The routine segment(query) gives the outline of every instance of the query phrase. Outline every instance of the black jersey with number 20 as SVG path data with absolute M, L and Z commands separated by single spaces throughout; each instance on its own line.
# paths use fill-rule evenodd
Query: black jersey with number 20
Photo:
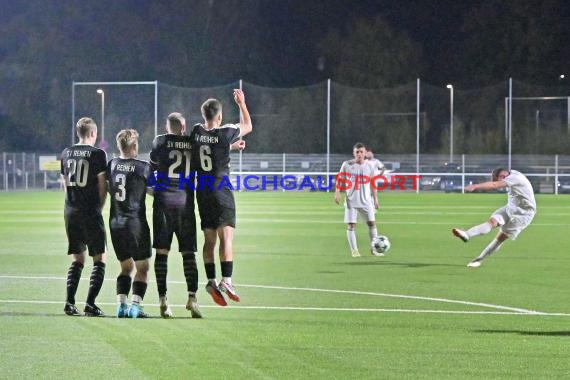
M 105 172 L 107 163 L 106 158 L 106 153 L 102 150 L 93 146 L 84 144 L 77 144 L 63 150 L 61 157 L 61 174 L 65 177 L 66 195 L 65 205 L 67 209 L 86 211 L 90 211 L 94 210 L 100 213 L 101 205 L 98 184 L 98 175 Z

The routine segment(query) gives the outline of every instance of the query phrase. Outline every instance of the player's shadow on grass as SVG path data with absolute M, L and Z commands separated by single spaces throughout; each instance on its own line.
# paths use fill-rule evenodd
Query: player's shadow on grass
M 464 265 L 444 263 L 428 263 L 406 262 L 395 262 L 385 261 L 381 259 L 371 261 L 356 261 L 350 262 L 350 265 L 363 266 L 375 265 L 390 266 L 394 266 L 412 268 L 420 268 L 436 266 L 445 267 L 463 267 Z M 345 263 L 342 264 L 345 265 Z
M 0 318 L 5 317 L 63 317 L 72 319 L 75 318 L 87 318 L 95 320 L 102 319 L 117 319 L 117 315 L 110 315 L 108 314 L 104 317 L 89 317 L 82 314 L 77 316 L 69 316 L 62 312 L 60 313 L 31 312 L 20 312 L 2 311 L 0 314 Z M 141 320 L 150 319 L 163 319 L 160 315 L 150 315 L 145 318 L 137 318 Z M 191 316 L 185 317 L 176 317 L 176 319 L 192 319 Z M 133 318 L 131 318 L 124 318 L 129 320 Z
M 480 333 L 501 334 L 514 334 L 526 336 L 549 336 L 560 337 L 565 336 L 570 337 L 570 331 L 535 331 L 513 330 L 475 330 L 474 332 Z

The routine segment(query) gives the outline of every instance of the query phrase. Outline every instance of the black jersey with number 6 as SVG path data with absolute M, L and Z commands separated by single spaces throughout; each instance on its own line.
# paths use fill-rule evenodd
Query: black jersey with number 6
M 109 183 L 109 190 L 111 205 L 110 215 L 111 219 L 123 217 L 146 217 L 146 208 L 145 203 L 148 177 L 151 171 L 150 165 L 148 162 L 132 158 L 126 159 L 117 157 L 112 159 L 108 164 L 107 169 L 107 176 Z
M 189 178 L 191 171 L 191 160 L 192 144 L 189 136 L 185 135 L 166 134 L 155 137 L 150 154 L 150 160 L 154 170 L 158 185 L 168 183 L 168 187 L 164 188 L 160 186 L 155 187 L 154 200 L 154 206 L 164 208 L 184 208 L 193 207 L 194 197 L 194 192 L 193 187 L 188 184 L 192 180 L 187 180 L 179 181 L 181 175 L 184 178 Z
M 98 175 L 105 172 L 107 163 L 106 158 L 106 153 L 102 150 L 93 146 L 84 144 L 77 144 L 65 149 L 64 149 L 61 155 L 61 166 L 60 173 L 65 177 L 66 193 L 65 208 L 69 209 L 85 211 L 95 211 L 100 212 L 101 206 L 101 202 L 98 187 Z
M 238 139 L 240 135 L 240 130 L 239 125 L 233 124 L 228 124 L 215 128 L 209 130 L 205 128 L 203 124 L 196 124 L 193 128 L 191 135 L 194 148 L 193 153 L 193 163 L 198 175 L 212 176 L 219 179 L 230 174 L 230 145 Z

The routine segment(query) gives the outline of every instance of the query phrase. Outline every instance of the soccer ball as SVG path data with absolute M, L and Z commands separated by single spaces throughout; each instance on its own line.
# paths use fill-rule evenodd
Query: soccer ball
M 390 248 L 391 244 L 387 236 L 381 235 L 380 235 L 373 239 L 371 246 L 372 250 L 373 253 L 382 254 L 386 253 Z

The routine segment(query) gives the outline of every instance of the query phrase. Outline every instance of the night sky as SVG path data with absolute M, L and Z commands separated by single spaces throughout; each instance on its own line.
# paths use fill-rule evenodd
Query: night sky
M 0 0 L 0 142 L 0 146 L 24 146 L 29 141 L 53 147 L 63 138 L 54 134 L 12 136 L 6 131 L 36 122 L 35 113 L 40 113 L 46 125 L 61 125 L 68 122 L 71 81 L 154 81 L 184 87 L 210 87 L 233 83 L 240 79 L 256 85 L 268 87 L 292 87 L 312 85 L 330 79 L 344 85 L 365 88 L 390 88 L 415 82 L 416 78 L 441 89 L 451 82 L 457 90 L 482 88 L 506 82 L 510 78 L 540 86 L 568 86 L 570 51 L 570 4 L 563 0 L 523 1 L 484 0 L 470 1 L 319 0 L 200 0 L 184 1 L 116 0 L 85 1 L 73 0 Z
M 44 34 L 47 38 L 57 33 L 65 33 L 70 50 L 83 49 L 86 40 L 74 37 L 77 21 L 98 26 L 88 32 L 94 49 L 105 50 L 115 43 L 113 33 L 120 36 L 126 28 L 140 28 L 151 36 L 134 41 L 130 52 L 128 41 L 122 41 L 122 54 L 142 54 L 149 60 L 141 62 L 141 66 L 115 77 L 134 75 L 146 79 L 182 82 L 181 78 L 154 67 L 153 62 L 161 60 L 161 56 L 178 54 L 170 42 L 183 36 L 191 45 L 194 38 L 201 38 L 205 26 L 209 25 L 208 34 L 214 30 L 232 46 L 228 49 L 223 42 L 216 41 L 213 46 L 222 56 L 227 51 L 239 57 L 222 68 L 231 78 L 247 76 L 247 80 L 267 86 L 293 86 L 315 83 L 333 75 L 329 67 L 317 69 L 318 53 L 315 47 L 331 30 L 347 37 L 355 20 L 368 20 L 380 15 L 393 29 L 404 33 L 422 48 L 422 66 L 415 71 L 423 80 L 436 84 L 452 81 L 473 86 L 483 86 L 511 75 L 518 75 L 519 79 L 537 82 L 563 74 L 569 57 L 564 38 L 569 36 L 567 22 L 570 7 L 560 0 L 538 1 L 459 1 L 449 0 L 427 1 L 359 0 L 355 1 L 339 0 L 314 1 L 300 0 L 277 1 L 269 0 L 208 0 L 159 2 L 124 0 L 119 2 L 104 0 L 87 5 L 79 1 L 1 0 L 0 20 L 4 26 L 0 57 L 2 63 L 34 60 L 33 50 L 24 55 L 21 49 L 28 33 Z M 468 64 L 462 64 L 461 59 L 475 60 L 469 47 L 479 42 L 477 34 L 481 34 L 481 54 L 488 54 L 483 63 L 501 51 L 516 49 L 530 38 L 538 40 L 528 50 L 539 50 L 544 36 L 556 36 L 557 52 L 542 55 L 534 66 L 537 71 L 548 71 L 543 75 L 516 68 L 520 62 L 506 62 L 499 71 L 479 77 Z M 77 69 L 77 80 L 102 79 L 108 71 L 104 55 L 96 55 L 101 58 L 98 67 L 86 74 Z M 185 85 L 213 85 L 225 80 L 225 75 L 186 81 Z M 525 34 L 525 25 L 538 24 L 542 30 L 535 36 Z M 207 43 L 190 46 L 196 51 L 211 57 Z M 38 56 L 37 65 L 58 64 L 57 60 Z M 160 41 L 154 41 L 152 35 L 154 30 L 161 30 Z M 468 30 L 469 23 L 479 23 L 480 30 Z M 522 23 L 521 30 L 510 30 L 509 25 Z M 492 46 L 497 40 L 509 46 Z M 474 14 L 483 20 L 470 21 Z M 173 65 L 170 72 L 180 69 Z M 110 50 L 108 58 L 116 53 Z

